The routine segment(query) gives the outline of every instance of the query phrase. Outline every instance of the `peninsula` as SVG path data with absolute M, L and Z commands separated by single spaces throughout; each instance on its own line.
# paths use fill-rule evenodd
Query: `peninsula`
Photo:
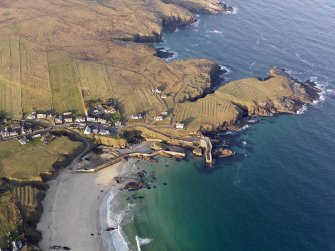
M 302 82 L 292 77 L 283 70 L 273 67 L 265 78 L 250 78 L 235 80 L 221 86 L 223 71 L 218 63 L 208 59 L 177 60 L 169 63 L 155 55 L 159 55 L 151 43 L 161 41 L 163 32 L 190 25 L 197 21 L 197 14 L 216 14 L 233 11 L 232 7 L 215 0 L 114 0 L 96 1 L 74 0 L 31 0 L 21 1 L 3 0 L 0 4 L 0 190 L 0 248 L 19 248 L 23 246 L 28 250 L 37 250 L 41 235 L 35 228 L 42 212 L 41 202 L 49 185 L 45 182 L 53 178 L 59 169 L 67 167 L 66 172 L 61 174 L 61 180 L 72 180 L 59 193 L 66 194 L 67 188 L 74 192 L 78 190 L 74 184 L 80 184 L 82 178 L 74 178 L 75 172 L 95 172 L 132 157 L 150 158 L 157 155 L 185 157 L 185 148 L 190 149 L 194 154 L 204 156 L 208 165 L 213 162 L 212 151 L 221 156 L 229 156 L 233 154 L 229 149 L 221 149 L 206 136 L 208 132 L 213 132 L 238 129 L 242 118 L 257 116 L 269 116 L 279 113 L 296 113 L 304 106 L 318 99 L 320 90 L 310 81 Z M 90 181 L 109 186 L 111 181 L 96 173 Z M 92 186 L 88 193 L 95 197 L 100 191 L 98 186 Z M 108 153 L 98 154 L 101 145 L 108 148 Z M 50 203 L 56 195 L 51 191 L 51 197 L 44 200 Z M 93 161 L 86 156 L 96 150 Z M 49 186 L 57 188 L 61 183 L 57 181 Z M 99 242 L 91 248 L 102 248 Z M 86 205 L 96 203 L 88 199 Z M 67 246 L 55 248 L 67 250 Z M 62 211 L 61 203 L 56 207 Z M 95 208 L 89 212 L 95 214 Z

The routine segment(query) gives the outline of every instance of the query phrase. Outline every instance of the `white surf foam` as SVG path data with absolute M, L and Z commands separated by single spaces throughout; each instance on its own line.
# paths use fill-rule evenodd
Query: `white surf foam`
M 200 22 L 200 18 L 198 17 L 197 16 L 197 21 L 191 24 L 191 27 L 199 27 Z
M 311 81 L 315 83 L 317 88 L 321 90 L 321 92 L 319 94 L 320 96 L 318 100 L 314 100 L 313 103 L 315 105 L 321 103 L 319 102 L 324 102 L 326 98 L 326 94 L 328 94 L 327 90 L 326 92 L 326 88 L 328 85 L 328 81 L 323 82 L 319 82 L 319 78 L 316 76 L 312 76 L 310 79 Z
M 243 126 L 237 131 L 242 131 L 246 130 L 250 127 L 248 124 Z
M 258 122 L 259 121 L 255 118 L 250 118 L 252 119 L 249 119 L 248 118 L 247 123 L 254 124 Z
M 227 14 L 234 15 L 238 13 L 238 8 L 237 7 L 233 7 L 233 10 L 231 11 L 226 11 L 223 13 Z
M 150 243 L 152 240 L 153 239 L 147 238 L 141 238 L 138 236 L 135 237 L 138 251 L 141 251 L 141 247 L 142 245 L 146 245 Z
M 307 110 L 307 106 L 305 105 L 303 105 L 301 109 L 299 109 L 296 113 L 299 115 L 304 114 Z
M 224 73 L 223 74 L 223 75 L 227 75 L 231 73 L 233 71 L 227 66 L 223 65 L 219 65 L 220 69 L 226 72 Z
M 334 96 L 335 94 L 335 89 L 327 89 L 325 90 L 327 94 L 332 95 Z
M 207 33 L 221 34 L 223 34 L 223 32 L 219 30 L 213 29 L 215 30 L 207 31 Z
M 226 135 L 236 135 L 236 132 L 234 131 L 227 131 L 223 134 Z

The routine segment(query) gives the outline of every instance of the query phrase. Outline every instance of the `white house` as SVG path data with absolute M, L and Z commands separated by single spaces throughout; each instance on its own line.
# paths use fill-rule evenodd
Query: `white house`
M 56 117 L 55 119 L 54 117 L 54 120 L 55 124 L 62 124 L 63 123 L 62 119 Z
M 31 120 L 37 119 L 36 118 L 36 112 L 33 112 L 29 115 L 28 115 L 26 119 Z
M 37 113 L 36 115 L 37 119 L 44 119 L 48 116 L 46 114 L 42 113 Z
M 131 118 L 132 119 L 134 120 L 143 119 L 142 115 L 140 114 L 135 114 L 137 115 L 132 115 Z
M 168 98 L 167 97 L 167 95 L 165 94 L 161 94 L 161 98 L 164 99 Z
M 176 123 L 176 128 L 179 129 L 184 129 L 184 124 L 182 123 Z
M 76 116 L 75 122 L 80 123 L 84 123 L 85 122 L 85 118 L 83 117 L 78 116 L 77 118 Z
M 41 134 L 35 134 L 37 135 L 33 135 L 32 138 L 35 139 L 41 137 Z
M 84 134 L 91 134 L 91 128 L 88 126 L 87 126 L 84 131 Z
M 87 122 L 96 122 L 96 119 L 93 117 L 87 117 Z
M 72 117 L 68 118 L 64 118 L 64 122 L 67 123 L 73 123 L 73 121 Z
M 102 124 L 107 124 L 107 120 L 100 118 L 98 118 L 98 122 Z
M 65 112 L 61 115 L 66 116 L 72 116 L 72 112 Z
M 0 134 L 2 137 L 3 138 L 9 137 L 10 136 L 8 131 L 5 129 L 6 130 L 2 130 L 0 133 Z
M 109 135 L 110 134 L 109 130 L 103 129 L 101 129 L 99 133 L 101 135 Z
M 169 112 L 165 111 L 161 113 L 161 115 L 166 116 L 169 114 L 167 113 Z
M 24 145 L 28 143 L 29 141 L 26 137 L 22 137 L 24 138 L 18 140 L 21 145 Z
M 115 127 L 122 127 L 122 122 L 120 121 L 116 121 L 115 123 Z
M 18 132 L 14 130 L 12 131 L 13 130 L 9 131 L 9 135 L 12 136 L 18 136 Z
M 154 119 L 154 121 L 163 121 L 163 116 L 155 116 Z
M 162 92 L 160 89 L 157 88 L 152 90 L 154 92 L 152 93 L 159 94 Z

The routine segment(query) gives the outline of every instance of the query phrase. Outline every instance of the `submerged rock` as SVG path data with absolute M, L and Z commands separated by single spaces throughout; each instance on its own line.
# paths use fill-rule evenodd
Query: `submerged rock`
M 220 148 L 217 149 L 213 151 L 213 156 L 216 157 L 222 158 L 229 157 L 234 155 L 234 152 L 228 149 Z
M 142 188 L 146 188 L 147 186 L 147 184 L 146 184 L 142 181 L 138 182 L 130 182 L 125 185 L 124 189 L 130 191 L 136 191 Z

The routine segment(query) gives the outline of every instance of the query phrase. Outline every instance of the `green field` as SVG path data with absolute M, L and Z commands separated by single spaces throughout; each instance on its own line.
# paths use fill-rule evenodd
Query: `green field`
M 37 138 L 34 142 L 30 142 L 26 145 L 21 145 L 16 141 L 0 142 L 0 157 L 2 160 L 2 168 L 5 176 L 11 180 L 21 181 L 22 182 L 41 181 L 41 174 L 50 174 L 54 171 L 52 165 L 57 161 L 63 160 L 65 156 L 71 153 L 81 146 L 81 142 L 71 141 L 65 136 L 56 139 L 47 145 L 41 142 Z

